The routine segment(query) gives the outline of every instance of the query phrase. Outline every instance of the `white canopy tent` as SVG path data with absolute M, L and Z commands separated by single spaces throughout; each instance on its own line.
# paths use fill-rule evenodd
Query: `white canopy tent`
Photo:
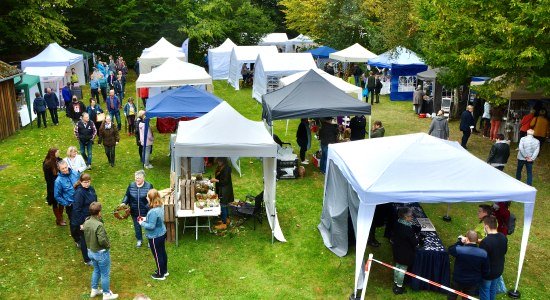
M 251 96 L 261 103 L 263 95 L 279 87 L 279 79 L 285 76 L 289 76 L 298 72 L 307 71 L 317 68 L 312 56 L 310 53 L 277 53 L 273 55 L 260 54 L 256 60 L 255 66 L 253 87 Z
M 212 90 L 212 77 L 208 74 L 204 68 L 193 64 L 182 61 L 174 56 L 166 60 L 163 64 L 154 69 L 150 73 L 142 74 L 141 73 L 136 82 L 136 89 L 147 87 L 166 87 L 188 85 L 206 85 L 207 90 Z
M 60 91 L 64 86 L 68 75 L 67 67 L 63 66 L 37 67 L 30 67 L 26 67 L 24 70 L 25 73 L 31 75 L 39 76 L 40 78 L 41 85 L 43 89 L 51 88 L 53 92 L 57 95 L 60 102 L 64 101 L 61 96 Z
M 231 58 L 231 54 L 233 49 L 237 45 L 228 38 L 221 45 L 215 48 L 208 50 L 208 65 L 209 73 L 214 80 L 223 79 L 228 79 L 229 75 L 229 70 Z
M 331 75 L 324 71 L 317 68 L 313 70 L 339 89 L 343 91 L 351 96 L 356 98 L 362 101 L 362 88 L 349 83 L 335 76 Z M 299 79 L 307 73 L 307 71 L 302 71 L 289 76 L 284 77 L 279 80 L 279 84 L 281 87 L 286 86 Z
M 263 46 L 273 45 L 284 50 L 284 47 L 286 47 L 286 43 L 289 41 L 288 37 L 286 33 L 270 33 L 263 37 L 258 44 L 258 45 Z
M 78 76 L 80 85 L 84 85 L 86 82 L 84 64 L 84 60 L 82 55 L 73 53 L 65 49 L 56 43 L 51 43 L 40 53 L 34 57 L 21 62 L 21 68 L 26 71 L 29 67 L 33 67 L 29 71 L 34 73 L 25 72 L 29 74 L 36 75 L 41 77 L 41 81 L 47 82 L 52 80 L 48 80 L 37 73 L 44 73 L 48 74 L 52 72 L 55 72 L 55 77 L 63 76 L 66 81 L 68 81 L 72 68 L 75 68 L 76 73 Z M 61 67 L 64 67 L 63 74 L 60 74 Z M 40 68 L 48 68 L 44 70 L 40 70 Z M 54 71 L 53 67 L 57 67 Z
M 305 35 L 301 34 L 296 37 L 287 41 L 286 46 L 285 52 L 296 52 L 296 47 L 310 47 L 316 45 L 316 43 L 309 37 Z
M 377 57 L 377 55 L 368 50 L 356 42 L 355 44 L 345 49 L 329 54 L 329 58 L 344 62 L 368 62 L 368 60 Z
M 263 157 L 264 198 L 266 210 L 273 237 L 282 242 L 286 242 L 279 224 L 276 208 L 276 167 L 277 145 L 263 123 L 249 120 L 242 116 L 226 102 L 222 102 L 208 113 L 196 119 L 179 123 L 176 139 L 172 151 L 176 166 L 180 166 L 184 157 Z M 180 176 L 181 168 L 176 168 L 177 175 Z
M 259 54 L 265 54 L 274 55 L 278 53 L 276 46 L 235 46 L 231 52 L 228 82 L 237 90 L 239 90 L 239 80 L 242 79 L 241 70 L 243 64 L 255 62 Z
M 363 283 L 363 261 L 368 236 L 376 205 L 390 202 L 407 203 L 413 202 L 434 203 L 478 202 L 493 201 L 513 201 L 524 203 L 524 224 L 519 259 L 519 264 L 515 289 L 517 290 L 524 260 L 535 203 L 536 189 L 515 179 L 484 162 L 463 149 L 455 142 L 446 141 L 421 133 L 329 145 L 327 175 L 325 179 L 324 201 L 321 222 L 318 226 L 326 247 L 339 256 L 347 254 L 347 220 L 348 210 L 351 215 L 356 235 L 356 255 L 355 292 Z M 422 176 L 418 176 L 418 170 L 422 170 Z
M 174 45 L 167 40 L 163 37 L 153 45 L 150 47 L 144 49 L 142 53 L 146 53 L 154 51 L 163 50 L 165 50 L 182 51 L 180 47 Z

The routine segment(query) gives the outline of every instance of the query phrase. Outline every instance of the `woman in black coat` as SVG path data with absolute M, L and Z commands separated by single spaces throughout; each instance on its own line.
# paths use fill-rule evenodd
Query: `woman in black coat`
M 409 207 L 401 207 L 398 211 L 398 216 L 399 218 L 393 229 L 392 244 L 394 260 L 396 264 L 396 268 L 406 271 L 414 262 L 418 240 L 415 234 L 415 230 L 411 222 L 413 218 L 412 211 Z M 402 294 L 404 291 L 403 285 L 404 275 L 406 274 L 394 270 L 394 283 L 393 292 L 396 294 Z
M 215 190 L 220 200 L 221 211 L 221 215 L 222 223 L 215 227 L 217 229 L 226 229 L 230 221 L 228 217 L 229 213 L 228 208 L 228 203 L 233 202 L 234 200 L 232 181 L 231 175 L 232 169 L 228 164 L 228 159 L 224 157 L 222 158 L 216 158 L 217 165 L 215 173 L 215 178 L 211 179 L 210 181 L 216 184 Z
M 300 123 L 296 134 L 297 144 L 299 145 L 300 149 L 300 159 L 302 164 L 307 164 L 309 163 L 307 159 L 306 158 L 306 151 L 310 148 L 311 144 L 311 134 L 309 125 L 309 121 L 307 118 L 303 118 Z
M 57 163 L 62 160 L 59 156 L 59 149 L 55 148 L 50 148 L 43 162 L 43 171 L 47 189 L 47 201 L 48 205 L 52 206 L 53 213 L 56 219 L 56 224 L 59 226 L 65 226 L 66 224 L 63 218 L 63 213 L 64 207 L 58 204 L 54 196 L 54 187 L 55 181 L 57 177 L 58 171 Z
M 85 242 L 84 233 L 80 228 L 85 223 L 86 218 L 90 216 L 89 207 L 92 202 L 97 202 L 97 196 L 95 190 L 91 185 L 91 179 L 90 175 L 86 173 L 82 173 L 79 180 L 74 185 L 75 192 L 74 197 L 73 208 L 70 223 L 71 229 L 80 233 L 80 247 L 85 264 L 91 265 L 91 261 L 87 252 L 87 246 Z

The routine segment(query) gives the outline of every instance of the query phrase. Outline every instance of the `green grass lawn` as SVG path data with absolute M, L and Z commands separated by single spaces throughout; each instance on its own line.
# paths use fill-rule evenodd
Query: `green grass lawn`
M 250 221 L 234 235 L 218 236 L 201 230 L 197 242 L 193 233 L 185 231 L 178 248 L 173 244 L 167 244 L 169 278 L 162 282 L 153 281 L 150 276 L 155 267 L 150 251 L 145 247 L 136 250 L 131 220 L 119 221 L 110 213 L 121 201 L 128 183 L 133 180 L 133 172 L 141 168 L 134 136 L 121 135 L 121 142 L 117 148 L 116 168 L 109 167 L 102 148 L 94 144 L 92 182 L 103 205 L 106 227 L 112 243 L 111 289 L 125 299 L 132 299 L 135 294 L 144 293 L 155 299 L 345 299 L 353 290 L 355 249 L 341 259 L 326 248 L 316 227 L 320 220 L 323 198 L 323 177 L 311 164 L 306 167 L 307 173 L 305 179 L 277 181 L 277 202 L 280 224 L 288 242 L 271 244 L 271 232 L 266 222 L 254 230 Z M 87 299 L 90 289 L 91 268 L 83 264 L 80 253 L 70 238 L 68 227 L 57 227 L 50 208 L 45 202 L 46 190 L 41 168 L 42 161 L 48 149 L 54 146 L 65 152 L 68 146 L 77 145 L 69 118 L 60 113 L 60 126 L 44 129 L 26 127 L 0 143 L 0 165 L 8 165 L 0 174 L 0 229 L 2 233 L 0 244 L 0 299 Z M 545 299 L 550 293 L 544 276 L 548 267 L 550 229 L 543 217 L 550 208 L 549 166 L 550 148 L 547 144 L 534 167 L 534 186 L 539 189 L 534 219 L 520 286 L 523 299 Z M 387 136 L 427 131 L 429 120 L 415 118 L 410 102 L 389 102 L 388 97 L 382 97 L 382 103 L 373 107 L 373 120 L 383 120 Z M 475 226 L 477 204 L 452 205 L 452 223 L 444 223 L 440 218 L 447 211 L 444 203 L 423 206 L 447 246 L 455 241 L 456 236 Z M 214 93 L 228 102 L 248 119 L 261 120 L 261 105 L 251 97 L 251 89 L 236 91 L 224 82 L 216 82 Z M 167 155 L 169 136 L 156 133 L 155 147 L 151 162 L 155 167 L 147 172 L 146 179 L 158 188 L 168 188 L 170 159 Z M 257 159 L 242 158 L 242 177 L 233 174 L 236 198 L 243 198 L 247 194 L 256 194 L 261 190 L 262 180 L 261 164 Z M 518 217 L 516 233 L 509 237 L 509 248 L 504 276 L 507 286 L 511 288 L 516 277 L 523 216 L 520 204 L 513 204 L 511 209 Z M 392 272 L 376 264 L 372 271 L 367 292 L 369 299 L 392 299 Z M 296 150 L 295 134 L 299 120 L 292 120 L 287 135 L 284 121 L 275 121 L 275 131 L 283 141 L 292 142 Z M 479 136 L 472 136 L 469 145 L 472 153 L 484 160 L 492 144 Z M 381 238 L 382 246 L 378 249 L 367 248 L 380 260 L 392 263 L 391 249 L 387 240 Z M 395 299 L 445 299 L 443 295 L 431 292 L 409 292 Z M 451 122 L 451 140 L 460 139 L 457 122 Z M 516 172 L 515 151 L 505 171 L 509 174 Z M 134 78 L 130 77 L 127 89 L 128 96 L 134 94 Z M 315 140 L 311 152 L 319 148 Z

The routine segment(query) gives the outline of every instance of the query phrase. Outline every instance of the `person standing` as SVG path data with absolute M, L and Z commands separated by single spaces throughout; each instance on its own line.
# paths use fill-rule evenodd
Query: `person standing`
M 466 110 L 461 114 L 460 127 L 459 125 L 460 132 L 461 130 L 463 134 L 461 144 L 464 149 L 468 149 L 467 147 L 467 143 L 470 136 L 474 127 L 474 121 L 472 113 L 473 111 L 473 107 L 472 105 L 468 105 Z
M 114 81 L 113 85 L 115 92 L 115 93 L 122 103 L 123 97 L 122 79 L 122 75 L 120 74 L 118 74 L 115 81 Z
M 490 139 L 493 141 L 497 140 L 496 139 L 496 134 L 499 132 L 504 113 L 504 109 L 500 107 L 493 107 L 491 111 L 491 122 Z
M 156 270 L 151 276 L 154 280 L 165 280 L 169 274 L 167 270 L 167 264 L 168 260 L 165 247 L 166 235 L 166 228 L 164 222 L 164 212 L 163 201 L 156 189 L 152 189 L 146 194 L 150 209 L 147 214 L 146 218 L 139 219 L 139 224 L 145 229 L 151 251 L 155 260 Z
M 103 99 L 104 102 L 106 102 L 107 96 L 107 91 L 108 85 L 106 77 L 104 74 L 100 74 L 98 79 L 101 95 Z M 99 98 L 98 101 L 99 103 Z
M 361 82 L 360 78 L 363 73 L 359 65 L 355 64 L 353 66 L 353 72 L 355 83 L 355 85 L 360 87 L 361 86 Z
M 215 189 L 216 193 L 220 197 L 221 215 L 221 224 L 219 224 L 214 227 L 218 230 L 225 230 L 230 223 L 228 204 L 234 201 L 234 197 L 232 179 L 231 175 L 232 169 L 228 162 L 227 158 L 223 157 L 218 157 L 215 161 L 217 165 L 215 172 L 215 177 L 210 180 L 211 182 L 216 184 Z
M 114 74 L 114 71 L 110 70 L 107 79 L 107 83 L 110 90 L 114 90 L 115 80 L 116 82 L 117 78 Z
M 333 118 L 325 118 L 322 123 L 321 127 L 318 132 L 321 149 L 322 155 L 321 159 L 320 166 L 321 173 L 325 174 L 327 165 L 328 147 L 329 144 L 337 143 L 338 139 L 338 125 L 334 122 L 332 122 Z
M 447 117 L 444 116 L 444 112 L 441 110 L 439 110 L 436 117 L 432 119 L 429 129 L 428 135 L 429 134 L 432 136 L 437 137 L 444 140 L 448 140 L 449 136 L 449 130 L 448 121 Z
M 70 75 L 71 86 L 76 86 L 74 85 L 79 83 L 79 79 L 77 74 L 75 68 L 71 68 L 71 77 Z
M 534 138 L 534 129 L 529 129 L 526 136 L 522 138 L 519 143 L 517 159 L 518 160 L 516 174 L 516 179 L 521 181 L 522 170 L 524 166 L 526 167 L 527 177 L 526 183 L 532 186 L 532 170 L 533 164 L 537 157 L 539 153 L 540 149 L 540 141 Z
M 124 197 L 122 203 L 130 206 L 130 212 L 132 219 L 134 227 L 136 240 L 136 247 L 141 247 L 143 237 L 141 227 L 138 222 L 139 218 L 146 216 L 149 210 L 148 202 L 147 197 L 149 190 L 153 189 L 153 185 L 145 180 L 145 173 L 142 169 L 138 171 L 136 171 L 134 177 L 135 181 L 129 184 Z
M 477 225 L 475 226 L 474 230 L 477 234 L 479 239 L 478 242 L 480 242 L 486 235 L 484 228 L 483 220 L 485 217 L 493 215 L 494 211 L 492 206 L 487 204 L 482 204 L 478 206 L 478 210 L 477 215 L 479 221 Z
M 473 113 L 474 121 L 474 127 L 473 132 L 478 133 L 480 132 L 477 129 L 477 124 L 479 119 L 482 115 L 484 111 L 484 100 L 477 95 L 476 95 L 473 102 L 474 109 Z M 481 125 L 480 126 L 480 130 L 482 130 Z
M 138 152 L 140 157 L 140 161 L 142 164 L 143 160 L 143 147 L 141 143 L 141 139 L 139 127 L 143 120 L 146 111 L 140 110 L 137 115 L 137 119 L 135 121 L 134 125 L 135 129 L 135 133 L 136 143 L 138 147 Z
M 56 147 L 50 148 L 42 164 L 42 167 L 46 184 L 47 197 L 46 198 L 48 205 L 52 206 L 52 210 L 56 219 L 56 224 L 59 226 L 67 226 L 63 218 L 63 211 L 64 207 L 58 204 L 55 198 L 54 191 L 55 191 L 54 184 L 55 186 L 55 181 L 58 175 L 58 168 L 57 164 L 62 160 L 59 156 L 59 150 Z
M 490 272 L 483 277 L 480 288 L 480 300 L 492 300 L 496 299 L 497 290 L 497 286 L 504 270 L 505 260 L 505 256 L 507 252 L 507 239 L 505 235 L 497 231 L 497 219 L 493 216 L 488 216 L 483 219 L 484 226 L 487 235 L 480 243 L 479 247 L 487 252 L 490 268 Z
M 519 136 L 519 140 L 527 135 L 527 131 L 529 128 L 530 130 L 531 122 L 535 116 L 535 110 L 533 109 L 531 109 L 529 114 L 527 114 L 521 119 L 520 123 Z
M 80 176 L 79 173 L 74 170 L 70 169 L 66 161 L 62 160 L 63 161 L 58 162 L 58 176 L 55 181 L 54 186 L 54 194 L 55 198 L 59 205 L 64 207 L 69 220 L 69 222 L 72 218 L 72 206 L 74 202 L 74 185 L 78 180 Z M 70 232 L 73 239 L 77 247 L 80 247 L 80 228 L 72 226 L 70 226 Z
M 95 99 L 98 103 L 100 102 L 99 93 L 99 81 L 97 77 L 93 75 L 91 75 L 90 78 L 90 86 L 91 98 Z
M 366 130 L 366 119 L 364 115 L 356 115 L 350 120 L 350 124 L 349 127 L 351 132 L 350 136 L 350 140 L 353 141 L 357 140 L 361 140 L 365 138 Z
M 425 94 L 423 90 L 421 85 L 417 85 L 416 89 L 413 94 L 413 103 L 415 112 L 417 115 L 420 114 L 421 109 L 423 101 Z
M 70 118 L 75 126 L 81 118 L 82 114 L 86 112 L 86 107 L 83 102 L 78 100 L 76 95 L 72 97 L 72 102 L 70 102 L 67 106 L 67 116 Z
M 57 111 L 59 104 L 59 100 L 56 94 L 52 92 L 52 88 L 46 88 L 46 94 L 44 95 L 44 99 L 46 102 L 52 121 L 53 124 L 57 126 L 59 121 L 58 120 L 58 115 Z
M 87 165 L 87 169 L 91 169 L 92 165 L 92 151 L 93 141 L 97 133 L 97 130 L 94 123 L 89 119 L 88 113 L 82 113 L 82 119 L 78 121 L 74 129 L 74 133 L 76 138 L 79 142 L 80 146 L 80 150 Z
M 118 96 L 115 95 L 115 92 L 112 88 L 109 92 L 109 96 L 106 100 L 106 108 L 111 116 L 111 117 L 116 119 L 117 123 L 117 128 L 120 132 L 121 126 L 120 109 L 122 106 L 121 102 Z
M 483 113 L 481 121 L 480 128 L 482 132 L 483 137 L 490 137 L 490 122 L 491 116 L 490 112 L 491 110 L 491 106 L 489 102 L 485 100 Z
M 149 169 L 153 168 L 153 167 L 150 163 L 150 158 L 154 141 L 154 137 L 150 125 L 148 128 L 147 132 L 145 132 L 146 123 L 142 121 L 139 125 L 140 141 L 141 145 L 143 149 L 143 160 L 144 168 Z M 145 112 L 142 117 L 145 118 Z
M 90 216 L 89 209 L 90 204 L 97 201 L 97 196 L 95 190 L 91 184 L 91 176 L 86 173 L 82 173 L 79 179 L 74 186 L 75 190 L 72 217 L 70 221 L 71 225 L 79 228 L 80 229 L 84 223 L 86 218 Z M 83 259 L 85 264 L 92 266 L 92 264 L 88 255 L 88 248 L 86 244 L 83 231 L 79 229 L 80 237 L 80 247 Z
M 41 120 L 44 124 L 44 128 L 47 128 L 46 115 L 47 104 L 43 97 L 41 96 L 39 92 L 35 92 L 35 98 L 33 102 L 33 110 L 36 115 L 37 113 L 37 124 L 39 129 L 41 126 Z
M 103 294 L 103 300 L 109 300 L 118 298 L 118 294 L 114 294 L 110 289 L 110 269 L 111 265 L 110 250 L 110 242 L 106 231 L 104 227 L 104 222 L 101 213 L 102 207 L 99 202 L 93 202 L 89 207 L 90 217 L 87 218 L 82 227 L 86 244 L 88 247 L 88 255 L 90 258 L 94 268 L 91 279 L 91 288 L 90 299 L 102 294 Z M 99 289 L 99 283 L 100 277 L 102 289 Z
M 550 131 L 549 122 L 547 118 L 547 113 L 545 109 L 541 109 L 537 115 L 531 120 L 531 124 L 530 125 L 533 130 L 534 130 L 534 136 L 540 143 L 541 147 L 544 143 L 546 139 L 550 134 Z
M 510 155 L 510 147 L 508 143 L 505 139 L 504 135 L 500 133 L 496 135 L 496 141 L 491 148 L 487 162 L 492 166 L 502 171 L 503 171 L 506 164 Z
M 370 70 L 366 85 L 368 91 L 370 95 L 370 98 L 371 106 L 374 102 L 374 96 L 375 98 L 374 92 L 376 85 L 376 79 L 373 72 L 371 71 Z M 368 99 L 366 99 L 367 104 L 368 103 Z
M 455 264 L 453 274 L 452 288 L 468 295 L 475 295 L 479 284 L 482 280 L 482 278 L 489 275 L 489 262 L 487 253 L 484 249 L 480 249 L 477 245 L 478 236 L 475 231 L 471 230 L 467 232 L 466 237 L 460 237 L 456 244 L 449 247 L 449 254 L 455 257 Z M 449 292 L 447 300 L 455 300 L 457 295 Z
M 128 97 L 128 101 L 125 105 L 123 110 L 125 116 L 127 120 L 128 128 L 128 136 L 131 136 L 135 131 L 135 118 L 137 110 L 136 106 L 132 97 Z
M 300 157 L 301 163 L 305 165 L 310 162 L 306 159 L 306 152 L 310 149 L 311 145 L 311 133 L 309 124 L 309 120 L 306 118 L 302 118 L 298 127 L 296 135 L 296 141 L 300 148 Z
M 63 87 L 61 92 L 64 103 L 64 105 L 66 113 L 68 113 L 68 111 L 67 110 L 70 104 L 73 95 L 71 89 L 71 83 L 67 83 L 66 86 Z
M 121 61 L 121 70 L 119 70 L 117 76 L 117 80 L 119 80 L 121 84 L 121 94 L 120 98 L 121 100 L 124 99 L 125 93 L 126 78 L 127 68 L 124 61 Z
M 118 144 L 120 139 L 119 137 L 119 133 L 117 129 L 113 124 L 111 120 L 111 116 L 107 115 L 104 122 L 101 125 L 99 129 L 99 140 L 102 141 L 109 164 L 113 167 L 115 166 L 115 149 Z
M 413 216 L 411 208 L 407 207 L 401 207 L 398 211 L 398 220 L 393 229 L 393 234 L 391 238 L 393 254 L 394 260 L 397 268 L 407 272 L 408 267 L 413 265 L 414 263 L 416 252 L 416 248 L 418 245 L 418 240 L 415 234 L 412 223 Z M 403 285 L 405 274 L 401 272 L 394 270 L 394 282 L 393 291 L 395 295 L 404 293 L 404 289 Z
M 81 155 L 77 153 L 77 148 L 73 146 L 69 146 L 67 152 L 67 157 L 63 159 L 68 163 L 69 168 L 80 173 L 87 169 L 87 167 L 86 163 Z
M 87 109 L 86 111 L 89 115 L 90 119 L 94 124 L 97 130 L 101 125 L 101 123 L 105 120 L 98 120 L 98 114 L 104 113 L 101 107 L 97 102 L 95 98 L 90 98 L 90 105 Z M 101 144 L 100 141 L 99 144 Z
M 376 75 L 375 87 L 374 91 L 375 95 L 375 103 L 379 103 L 379 101 L 381 90 L 383 86 L 383 85 L 380 79 L 380 75 Z
M 378 120 L 374 122 L 374 124 L 371 135 L 371 138 L 375 138 L 384 137 L 385 133 L 385 129 L 381 121 Z

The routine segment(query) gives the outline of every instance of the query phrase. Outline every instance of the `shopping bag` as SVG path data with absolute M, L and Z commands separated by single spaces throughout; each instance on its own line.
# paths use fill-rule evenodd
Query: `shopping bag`
M 96 122 L 103 122 L 105 119 L 105 113 L 98 113 L 96 116 Z
M 363 97 L 368 97 L 369 93 L 369 90 L 366 88 L 364 88 L 362 94 Z

